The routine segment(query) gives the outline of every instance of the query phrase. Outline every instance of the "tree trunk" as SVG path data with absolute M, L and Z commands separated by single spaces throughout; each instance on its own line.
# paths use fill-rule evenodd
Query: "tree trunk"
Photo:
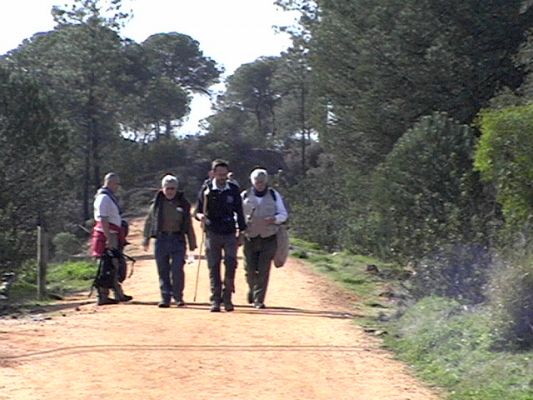
M 88 220 L 90 218 L 89 201 L 90 174 L 90 157 L 89 150 L 87 147 L 85 154 L 85 162 L 83 175 L 83 210 L 84 220 Z
M 302 176 L 304 177 L 306 173 L 306 134 L 308 129 L 306 128 L 305 111 L 305 93 L 303 88 L 301 88 L 300 95 L 300 121 L 301 127 L 300 125 L 301 137 L 301 158 Z

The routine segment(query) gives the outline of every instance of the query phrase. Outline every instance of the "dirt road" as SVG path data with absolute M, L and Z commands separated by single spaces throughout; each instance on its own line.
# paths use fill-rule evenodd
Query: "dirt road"
M 158 400 L 167 399 L 283 399 L 432 400 L 440 397 L 413 378 L 408 369 L 380 347 L 379 340 L 365 333 L 352 322 L 357 315 L 357 301 L 322 278 L 312 273 L 300 262 L 292 259 L 284 268 L 272 270 L 266 310 L 256 310 L 247 304 L 242 260 L 239 264 L 235 312 L 210 313 L 207 268 L 201 261 L 197 301 L 193 303 L 197 262 L 186 266 L 185 308 L 160 309 L 156 306 L 159 299 L 158 281 L 154 260 L 141 250 L 138 223 L 134 223 L 131 230 L 134 235 L 128 253 L 144 258 L 136 263 L 134 275 L 125 283 L 126 292 L 134 296 L 132 303 L 98 307 L 84 295 L 74 296 L 53 306 L 50 312 L 18 319 L 0 318 L 0 400 L 15 399 L 57 400 L 98 399 Z

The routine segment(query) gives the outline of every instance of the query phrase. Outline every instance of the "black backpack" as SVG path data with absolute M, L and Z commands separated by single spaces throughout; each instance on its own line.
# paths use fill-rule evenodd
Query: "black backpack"
M 115 283 L 114 280 L 116 272 L 115 271 L 116 267 L 114 263 L 114 259 L 119 267 L 121 263 L 120 259 L 123 258 L 118 250 L 114 249 L 105 249 L 104 253 L 100 258 L 97 273 L 94 280 L 93 285 L 94 288 L 105 288 L 110 289 L 114 288 Z
M 91 296 L 94 288 L 115 289 L 115 269 L 117 265 L 118 267 L 117 279 L 120 284 L 127 278 L 127 263 L 126 258 L 132 262 L 131 269 L 129 276 L 131 277 L 136 259 L 125 254 L 119 250 L 115 249 L 106 249 L 100 258 L 96 275 L 93 282 L 89 296 Z

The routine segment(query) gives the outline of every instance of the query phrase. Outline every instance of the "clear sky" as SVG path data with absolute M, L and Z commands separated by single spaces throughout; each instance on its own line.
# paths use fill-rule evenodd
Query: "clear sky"
M 289 25 L 294 23 L 294 14 L 286 13 L 274 6 L 272 0 L 123 0 L 124 10 L 133 10 L 133 17 L 122 31 L 122 35 L 140 43 L 152 34 L 173 31 L 186 34 L 199 42 L 204 55 L 208 56 L 224 67 L 226 76 L 234 72 L 241 64 L 251 62 L 261 56 L 278 55 L 291 44 L 287 35 L 274 32 L 273 25 Z M 71 4 L 69 0 L 0 0 L 0 55 L 15 48 L 25 39 L 31 37 L 34 33 L 52 30 L 54 26 L 50 11 L 53 5 Z M 181 131 L 194 133 L 198 120 L 210 115 L 210 102 L 205 96 L 195 96 L 192 105 L 192 114 Z

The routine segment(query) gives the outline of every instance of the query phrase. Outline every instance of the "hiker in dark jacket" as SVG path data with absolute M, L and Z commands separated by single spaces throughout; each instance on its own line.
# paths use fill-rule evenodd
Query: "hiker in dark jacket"
M 243 232 L 246 227 L 242 207 L 242 202 L 239 189 L 235 184 L 227 181 L 228 169 L 228 163 L 222 160 L 216 160 L 212 162 L 213 179 L 203 184 L 198 196 L 195 212 L 196 218 L 201 222 L 206 235 L 206 253 L 210 278 L 211 296 L 211 312 L 219 312 L 222 302 L 226 311 L 230 312 L 235 309 L 231 299 L 235 288 L 234 283 L 237 264 L 237 249 L 243 242 Z M 222 251 L 224 255 L 225 270 L 223 283 L 221 279 L 221 269 Z
M 161 295 L 160 308 L 169 308 L 172 296 L 178 307 L 184 307 L 183 293 L 185 282 L 184 268 L 186 251 L 186 237 L 190 251 L 194 251 L 197 247 L 195 234 L 191 223 L 190 204 L 184 196 L 182 192 L 178 191 L 178 179 L 172 175 L 165 175 L 162 180 L 162 187 L 154 199 L 145 222 L 143 248 L 148 251 L 150 238 L 155 238 L 155 255 L 158 272 Z

